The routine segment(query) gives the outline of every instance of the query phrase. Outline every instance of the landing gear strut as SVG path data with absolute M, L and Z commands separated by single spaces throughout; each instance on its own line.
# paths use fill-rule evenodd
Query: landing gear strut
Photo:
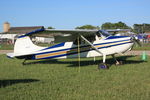
M 98 65 L 98 69 L 109 69 L 109 66 L 105 63 L 106 61 L 106 55 L 103 55 L 103 63 L 102 63 Z M 118 65 L 122 65 L 122 61 L 118 61 L 115 56 L 116 55 L 112 55 L 113 59 L 115 60 L 115 64 Z
M 122 61 L 118 61 L 115 56 L 116 55 L 112 55 L 113 59 L 115 60 L 115 64 L 118 65 L 122 65 L 123 64 Z
M 22 61 L 22 65 L 25 65 L 25 63 L 27 59 L 24 59 L 23 63 Z
M 106 61 L 106 55 L 103 55 L 103 63 L 102 63 L 98 65 L 98 69 L 109 69 L 109 66 L 105 63 Z

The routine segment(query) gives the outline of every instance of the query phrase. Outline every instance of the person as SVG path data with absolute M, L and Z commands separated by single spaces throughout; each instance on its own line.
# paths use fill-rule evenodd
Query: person
M 147 35 L 147 40 L 149 44 L 150 42 L 150 35 Z

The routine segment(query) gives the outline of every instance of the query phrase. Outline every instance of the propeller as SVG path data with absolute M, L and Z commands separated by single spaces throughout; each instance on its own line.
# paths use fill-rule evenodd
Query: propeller
M 137 37 L 133 36 L 132 35 L 131 39 L 134 43 L 139 44 L 137 45 L 141 47 L 142 46 L 139 39 Z

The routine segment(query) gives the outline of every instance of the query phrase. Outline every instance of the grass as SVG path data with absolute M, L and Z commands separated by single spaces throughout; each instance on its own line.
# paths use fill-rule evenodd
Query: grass
M 141 47 L 136 45 L 134 45 L 133 50 L 150 50 L 150 43 L 143 43 L 145 44 L 141 44 Z
M 9 59 L 4 56 L 6 55 L 0 55 L 0 100 L 149 100 L 150 96 L 150 59 L 146 62 L 141 61 L 139 56 L 127 56 L 117 57 L 123 61 L 125 65 L 117 66 L 113 65 L 114 61 L 109 57 L 108 58 L 107 63 L 111 66 L 109 70 L 97 70 L 97 64 L 103 60 L 97 57 L 95 63 L 92 58 L 87 58 L 81 59 L 81 64 L 80 73 L 79 71 L 77 59 L 72 59 L 50 60 L 28 61 L 26 65 L 21 64 L 23 60 L 13 59 Z
M 13 50 L 14 49 L 14 45 L 6 44 L 0 44 L 0 50 Z

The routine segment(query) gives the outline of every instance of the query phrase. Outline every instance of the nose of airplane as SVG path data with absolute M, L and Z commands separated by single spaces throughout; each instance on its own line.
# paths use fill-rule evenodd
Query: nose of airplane
M 139 40 L 136 36 L 131 36 L 130 40 L 132 41 L 130 42 L 137 43 L 140 47 L 141 45 L 141 44 Z

